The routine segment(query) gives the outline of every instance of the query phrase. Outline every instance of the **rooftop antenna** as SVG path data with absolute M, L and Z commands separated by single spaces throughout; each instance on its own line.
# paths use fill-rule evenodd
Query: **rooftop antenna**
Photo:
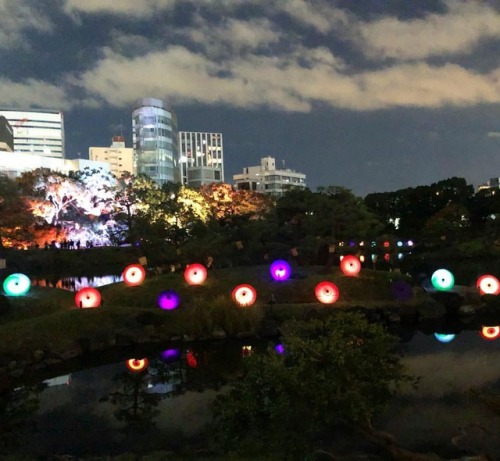
M 285 160 L 282 160 L 282 167 L 284 171 L 285 169 Z

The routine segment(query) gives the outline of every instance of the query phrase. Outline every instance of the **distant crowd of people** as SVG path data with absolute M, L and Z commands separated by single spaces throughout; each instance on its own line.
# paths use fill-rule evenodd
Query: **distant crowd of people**
M 92 248 L 95 246 L 93 241 L 87 241 L 83 243 L 79 240 L 73 241 L 75 240 L 68 240 L 65 239 L 59 242 L 58 243 L 55 239 L 50 242 L 45 242 L 44 246 L 45 250 L 54 249 L 62 249 L 69 250 L 76 249 L 78 250 L 82 248 L 88 248 L 86 249 Z

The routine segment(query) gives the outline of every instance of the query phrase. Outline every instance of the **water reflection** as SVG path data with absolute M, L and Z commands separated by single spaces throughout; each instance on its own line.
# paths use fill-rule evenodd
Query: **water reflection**
M 58 277 L 38 279 L 32 279 L 32 285 L 36 286 L 58 288 L 76 292 L 85 287 L 92 287 L 96 288 L 102 286 L 123 281 L 123 275 L 104 275 L 106 276 L 86 277 Z

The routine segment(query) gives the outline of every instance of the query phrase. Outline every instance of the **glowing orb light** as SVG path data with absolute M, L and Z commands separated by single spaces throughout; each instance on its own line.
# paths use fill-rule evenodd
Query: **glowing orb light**
M 242 348 L 241 353 L 243 357 L 246 357 L 251 355 L 252 353 L 252 346 L 250 345 L 243 345 Z
M 126 361 L 126 365 L 129 370 L 133 372 L 139 372 L 143 371 L 148 368 L 149 362 L 147 358 L 139 359 L 133 358 Z
M 180 302 L 180 296 L 173 290 L 164 290 L 158 295 L 157 299 L 157 303 L 160 308 L 166 310 L 171 310 L 175 309 L 179 306 Z
M 436 333 L 434 335 L 437 340 L 443 343 L 447 343 L 452 341 L 455 337 L 455 334 Z
M 324 281 L 317 284 L 315 288 L 315 295 L 318 300 L 319 301 L 324 304 L 333 304 L 338 300 L 339 296 L 339 290 L 337 286 L 331 282 L 327 281 Z
M 207 269 L 202 264 L 197 263 L 191 264 L 187 266 L 184 272 L 184 277 L 186 281 L 189 285 L 200 285 L 206 280 L 207 276 Z
M 407 301 L 413 297 L 413 291 L 412 287 L 409 283 L 402 280 L 400 280 L 392 283 L 390 288 L 393 298 L 399 301 Z
M 5 292 L 8 296 L 22 296 L 26 294 L 30 290 L 31 286 L 31 282 L 29 278 L 25 275 L 21 273 L 10 274 L 4 281 L 3 284 L 3 288 Z
M 197 368 L 198 364 L 198 362 L 195 355 L 192 351 L 187 351 L 186 356 L 186 361 L 189 367 L 192 368 Z
M 248 307 L 252 305 L 256 300 L 257 294 L 255 289 L 251 285 L 247 284 L 242 284 L 235 287 L 232 292 L 232 298 L 236 304 L 242 307 Z
M 125 284 L 129 286 L 137 286 L 141 284 L 144 280 L 146 276 L 146 272 L 143 266 L 138 264 L 131 264 L 124 269 L 122 276 Z
M 495 277 L 491 275 L 484 275 L 479 277 L 476 283 L 476 287 L 477 287 L 481 295 L 487 294 L 498 295 L 500 292 L 500 284 L 499 280 Z
M 285 349 L 283 344 L 277 344 L 274 348 L 275 352 L 279 354 L 283 354 L 285 353 Z
M 181 353 L 179 349 L 173 348 L 175 349 L 168 349 L 162 352 L 161 355 L 162 360 L 169 362 L 177 361 L 180 357 Z
M 361 268 L 361 263 L 359 259 L 355 256 L 351 255 L 347 255 L 342 258 L 340 264 L 340 268 L 343 273 L 347 276 L 356 276 L 360 272 Z
M 82 308 L 95 308 L 100 306 L 101 302 L 101 295 L 98 290 L 92 287 L 85 287 L 76 292 L 75 298 L 75 302 L 77 307 Z
M 384 241 L 383 244 L 384 247 L 386 248 L 390 247 L 390 242 L 388 241 Z
M 433 286 L 436 290 L 442 291 L 446 291 L 451 289 L 454 285 L 454 278 L 453 274 L 449 271 L 445 269 L 438 269 L 432 274 L 431 278 L 431 282 Z
M 287 261 L 281 260 L 276 260 L 271 264 L 270 269 L 271 274 L 274 279 L 278 281 L 283 281 L 289 279 L 291 272 L 291 268 Z
M 500 326 L 483 326 L 481 331 L 480 333 L 483 338 L 487 340 L 494 340 L 500 337 Z

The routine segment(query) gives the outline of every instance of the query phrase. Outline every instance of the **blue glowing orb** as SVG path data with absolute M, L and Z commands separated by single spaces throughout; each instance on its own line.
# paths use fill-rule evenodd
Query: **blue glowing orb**
M 168 349 L 162 352 L 161 355 L 162 360 L 166 361 L 167 362 L 173 362 L 179 360 L 181 356 L 181 352 L 180 349 L 172 348 L 174 349 Z
M 29 278 L 25 275 L 21 273 L 12 274 L 5 279 L 3 284 L 3 288 L 5 292 L 8 296 L 22 296 L 26 294 L 30 290 L 31 286 L 31 282 Z
M 270 269 L 271 274 L 274 279 L 278 281 L 283 281 L 289 279 L 291 272 L 291 268 L 288 262 L 281 260 L 276 260 L 271 264 Z
M 171 290 L 164 290 L 158 295 L 157 299 L 157 303 L 160 308 L 166 310 L 171 310 L 175 309 L 179 306 L 180 302 L 180 297 L 175 291 Z
M 431 282 L 433 286 L 436 290 L 443 291 L 451 290 L 454 285 L 454 278 L 453 274 L 449 271 L 445 269 L 438 269 L 432 274 L 431 278 Z
M 455 334 L 437 333 L 434 334 L 434 335 L 437 340 L 443 343 L 447 343 L 452 341 L 455 337 Z

